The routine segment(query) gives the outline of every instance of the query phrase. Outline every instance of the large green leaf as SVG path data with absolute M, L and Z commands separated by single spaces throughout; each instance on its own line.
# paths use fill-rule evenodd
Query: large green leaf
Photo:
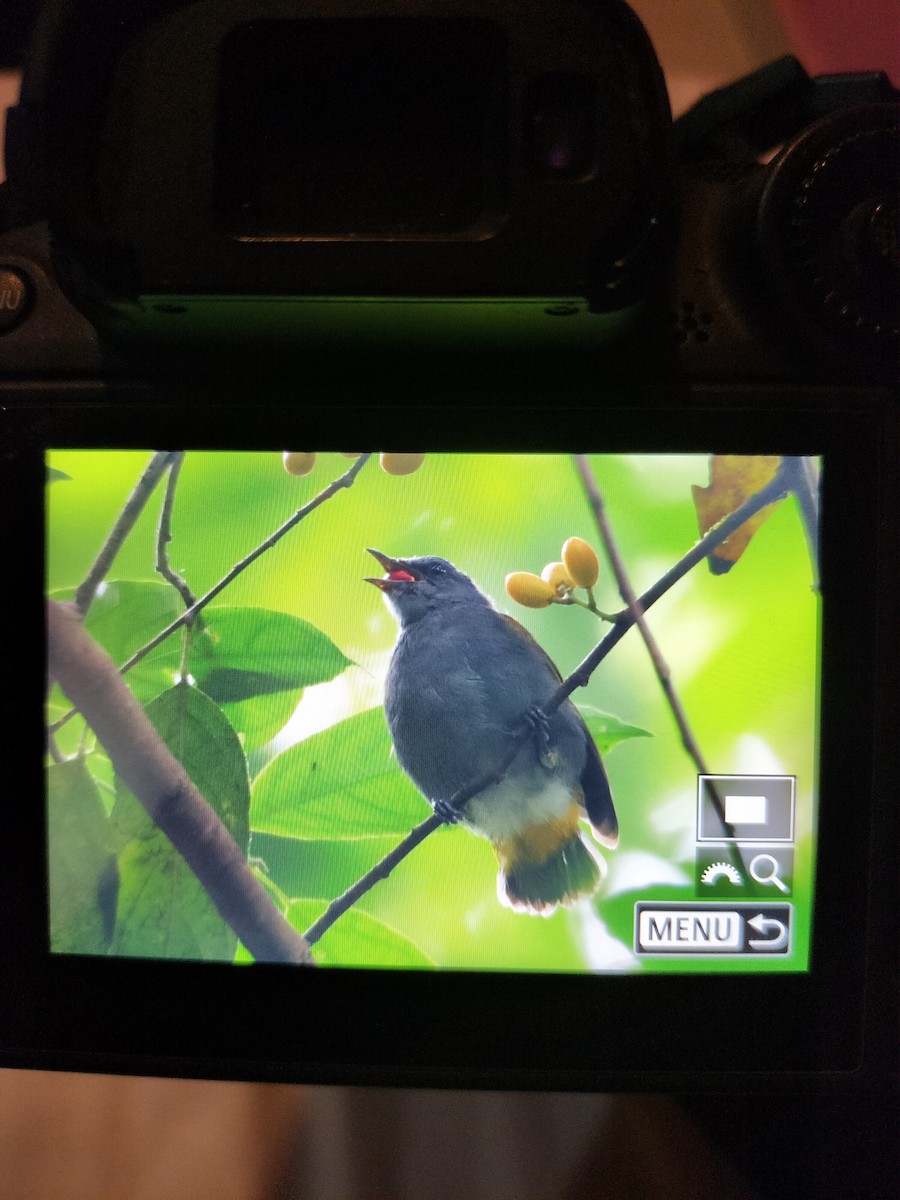
M 335 896 L 341 894 L 393 850 L 399 839 L 397 834 L 348 840 L 307 840 L 291 837 L 279 837 L 254 831 L 251 843 L 251 854 L 265 865 L 266 875 L 288 896 Z
M 642 728 L 626 724 L 614 716 L 583 708 L 581 713 L 600 753 L 605 754 L 621 741 L 639 737 L 653 737 L 650 732 Z
M 95 783 L 81 758 L 48 767 L 48 843 L 51 947 L 54 951 L 68 953 L 105 954 L 109 945 L 116 906 L 117 873 L 113 834 Z
M 333 679 L 351 663 L 330 638 L 309 622 L 293 615 L 261 608 L 216 606 L 206 610 L 206 627 L 198 636 L 192 651 L 192 672 L 203 690 L 218 703 L 237 702 L 252 697 L 299 689 Z M 193 658 L 205 643 L 202 661 L 195 668 Z
M 356 908 L 351 908 L 339 918 L 313 947 L 314 956 L 319 965 L 395 967 L 434 967 L 434 962 L 410 940 L 387 925 Z M 318 900 L 293 899 L 285 915 L 292 926 L 300 933 L 304 933 L 327 908 L 327 902 Z
M 156 828 L 129 789 L 117 779 L 117 799 L 112 818 L 119 829 L 131 836 L 119 859 L 121 881 L 114 952 L 143 957 L 231 959 L 238 939 L 218 914 L 202 886 L 164 834 Z M 218 707 L 197 688 L 182 684 L 162 694 L 145 708 L 158 733 L 229 830 L 245 854 L 249 843 L 249 783 L 244 755 L 234 731 Z
M 332 680 L 351 663 L 333 641 L 312 624 L 293 615 L 261 608 L 212 606 L 205 613 L 206 626 L 193 638 L 189 670 L 206 693 L 222 707 L 235 729 L 241 734 L 245 751 L 252 749 L 270 740 L 286 723 L 299 702 L 306 687 Z
M 286 725 L 303 696 L 303 689 L 255 697 L 241 702 L 221 704 L 222 710 L 239 736 L 245 752 L 249 752 L 265 745 Z
M 404 834 L 428 815 L 428 806 L 397 764 L 383 712 L 380 708 L 361 713 L 298 743 L 272 761 L 254 781 L 251 820 L 254 830 L 298 838 L 329 840 L 379 836 L 389 833 Z

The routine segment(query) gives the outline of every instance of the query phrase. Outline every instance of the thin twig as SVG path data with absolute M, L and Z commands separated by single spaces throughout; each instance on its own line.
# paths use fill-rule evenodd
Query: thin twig
M 157 531 L 156 569 L 179 593 L 188 609 L 196 603 L 197 598 L 183 577 L 172 568 L 168 554 L 168 544 L 172 541 L 171 524 L 175 494 L 181 469 L 184 463 L 185 451 L 172 454 L 166 489 Z
M 47 742 L 48 753 L 52 760 L 57 764 L 61 764 L 66 761 L 66 757 L 60 749 L 55 739 L 52 735 L 48 735 Z
M 620 596 L 633 616 L 637 627 L 646 646 L 661 686 L 677 723 L 684 747 L 701 774 L 710 774 L 671 679 L 671 671 L 637 601 L 637 596 L 633 588 L 609 521 L 603 496 L 586 456 L 580 453 L 573 456 L 594 515 L 607 557 L 615 577 Z
M 86 614 L 96 594 L 97 588 L 105 578 L 117 554 L 134 525 L 171 460 L 172 452 L 158 452 L 154 453 L 116 520 L 87 576 L 75 593 L 75 603 L 82 616 Z
M 349 908 L 379 881 L 387 879 L 394 868 L 429 835 L 445 823 L 442 817 L 433 813 L 418 825 L 392 850 L 354 884 L 332 902 L 323 914 L 303 935 L 308 945 L 313 946 L 345 911 Z
M 709 770 L 690 725 L 685 711 L 672 681 L 670 668 L 646 620 L 632 585 L 607 515 L 605 501 L 586 455 L 578 454 L 572 456 L 583 483 L 588 500 L 591 506 L 606 555 L 614 574 L 620 595 L 631 613 L 647 649 L 659 682 L 677 725 L 683 746 L 700 775 L 710 775 Z M 715 786 L 710 783 L 709 792 L 725 838 L 733 839 L 735 830 L 725 819 L 724 806 Z M 735 865 L 742 871 L 744 866 L 740 851 L 735 847 L 729 847 L 736 859 Z
M 714 550 L 741 525 L 763 507 L 783 497 L 786 489 L 780 472 L 769 483 L 700 539 L 688 552 L 635 602 L 641 611 L 646 611 L 686 574 Z M 324 913 L 304 934 L 305 940 L 312 946 L 341 915 L 376 883 L 386 878 L 397 865 L 444 821 L 435 813 L 416 826 L 396 847 L 350 888 L 331 903 Z M 548 719 L 577 688 L 587 684 L 593 672 L 635 623 L 634 613 L 629 609 L 616 615 L 613 626 L 541 708 Z M 448 801 L 448 807 L 459 812 L 471 798 L 502 780 L 516 756 L 534 731 L 533 722 L 523 720 L 522 725 L 511 735 L 504 755 L 495 768 L 460 788 Z
M 123 675 L 181 627 L 188 624 L 239 575 L 314 510 L 340 490 L 351 487 L 358 473 L 371 457 L 371 453 L 366 453 L 354 462 L 351 468 L 298 510 L 263 542 L 236 564 L 203 596 L 141 648 L 131 655 L 129 659 L 118 668 Z M 49 732 L 55 732 L 76 715 L 77 709 L 71 709 L 49 727 Z

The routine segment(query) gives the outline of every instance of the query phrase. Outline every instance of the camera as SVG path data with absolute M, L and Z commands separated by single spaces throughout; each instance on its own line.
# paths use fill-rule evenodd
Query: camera
M 893 382 L 897 360 L 896 203 L 897 119 L 895 90 L 878 74 L 811 80 L 788 58 L 706 99 L 672 127 L 660 72 L 642 28 L 624 4 L 525 5 L 515 19 L 491 6 L 461 5 L 437 16 L 429 4 L 386 4 L 321 11 L 202 4 L 142 5 L 112 17 L 76 4 L 54 4 L 42 22 L 21 102 L 8 118 L 4 370 L 24 380 L 69 373 L 83 377 L 198 373 L 207 346 L 217 369 L 253 358 L 256 374 L 324 347 L 422 348 L 500 342 L 508 356 L 600 349 L 607 367 L 630 377 L 776 383 Z M 782 146 L 768 166 L 758 160 Z
M 16 920 L 9 982 L 0 992 L 5 1063 L 338 1082 L 561 1088 L 706 1086 L 737 1079 L 767 1087 L 846 1085 L 883 1075 L 889 1017 L 892 740 L 897 438 L 897 94 L 880 74 L 811 79 L 789 58 L 707 98 L 673 125 L 659 68 L 640 23 L 619 1 L 422 0 L 149 2 L 47 5 L 17 107 L 10 113 L 3 207 L 0 413 L 9 483 L 5 548 L 24 585 L 3 595 L 7 627 L 21 629 L 35 669 L 3 707 L 16 749 L 16 861 L 4 882 Z M 439 613 L 415 668 L 404 667 L 414 621 Z

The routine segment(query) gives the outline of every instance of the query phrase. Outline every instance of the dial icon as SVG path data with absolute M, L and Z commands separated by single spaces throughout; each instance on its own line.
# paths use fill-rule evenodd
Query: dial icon
M 717 862 L 710 865 L 703 871 L 700 882 L 705 885 L 712 885 L 722 877 L 727 878 L 732 885 L 740 886 L 744 883 L 741 875 L 734 866 L 726 862 Z

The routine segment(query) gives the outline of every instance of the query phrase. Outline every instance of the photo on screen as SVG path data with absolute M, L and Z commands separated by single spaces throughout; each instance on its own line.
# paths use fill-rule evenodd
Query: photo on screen
M 255 890 L 323 967 L 597 974 L 803 972 L 809 969 L 815 871 L 820 601 L 818 586 L 818 458 L 706 454 L 337 453 L 59 449 L 47 453 L 46 588 L 51 611 L 78 633 L 48 695 L 47 816 L 50 947 L 58 954 L 248 963 L 256 957 L 215 888 L 217 851 L 172 843 L 155 772 L 183 769 Z M 195 855 L 213 859 L 199 875 L 190 865 Z

